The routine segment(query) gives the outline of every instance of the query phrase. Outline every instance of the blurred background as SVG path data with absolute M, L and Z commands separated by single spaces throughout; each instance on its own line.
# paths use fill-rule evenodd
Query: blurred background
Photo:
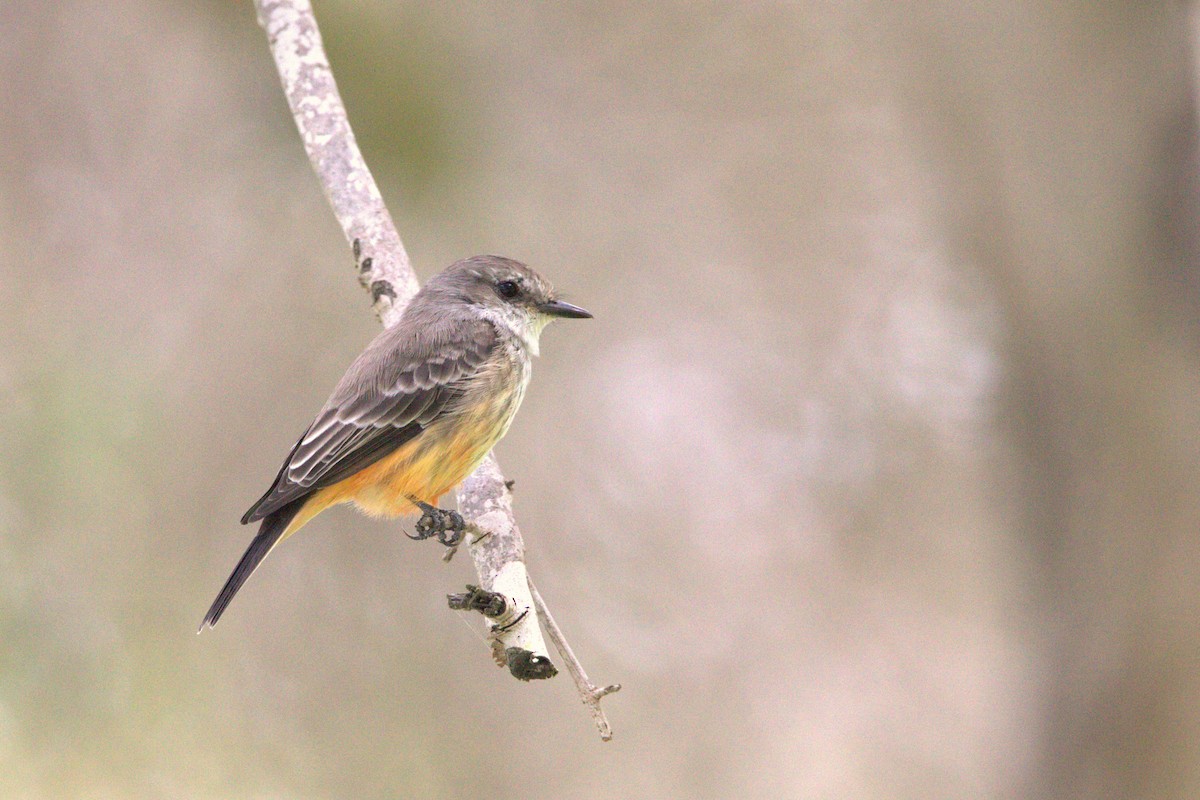
M 1182 2 L 844 2 L 717 4 L 319 2 L 317 13 L 352 121 L 422 279 L 467 254 L 500 253 L 532 263 L 597 318 L 549 329 L 524 409 L 497 454 L 515 489 L 532 572 L 594 680 L 626 687 L 605 702 L 617 738 L 602 745 L 568 678 L 522 685 L 491 664 L 478 620 L 447 611 L 444 597 L 473 578 L 468 558 L 443 565 L 439 548 L 343 509 L 324 515 L 268 559 L 215 631 L 194 635 L 203 613 L 253 533 L 237 523 L 351 360 L 378 329 L 349 252 L 306 161 L 249 2 L 15 0 L 0 6 L 0 797 L 11 798 L 1102 798 L 1200 797 L 1200 256 L 1194 8 Z

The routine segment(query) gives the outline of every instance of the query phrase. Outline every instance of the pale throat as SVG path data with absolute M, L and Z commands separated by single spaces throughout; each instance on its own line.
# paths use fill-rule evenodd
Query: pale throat
M 485 306 L 478 309 L 480 315 L 492 322 L 502 331 L 510 334 L 521 343 L 531 356 L 540 355 L 539 342 L 540 333 L 553 318 L 541 313 L 530 313 L 515 307 L 507 306 L 500 308 Z

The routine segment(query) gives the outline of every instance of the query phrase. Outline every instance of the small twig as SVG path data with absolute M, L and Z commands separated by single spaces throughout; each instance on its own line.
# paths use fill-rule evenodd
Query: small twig
M 533 582 L 529 577 L 528 582 L 537 613 L 541 619 L 547 635 L 562 658 L 577 687 L 582 701 L 589 709 L 603 741 L 610 741 L 613 736 L 612 729 L 600 704 L 602 698 L 621 689 L 621 684 L 613 684 L 601 687 L 591 682 L 582 665 L 573 651 Z

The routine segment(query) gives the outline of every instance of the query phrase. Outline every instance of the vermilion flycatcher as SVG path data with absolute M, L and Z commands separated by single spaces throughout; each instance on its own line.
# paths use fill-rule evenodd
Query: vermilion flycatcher
M 326 404 L 290 452 L 272 486 L 242 517 L 243 524 L 261 520 L 261 527 L 207 613 L 201 627 L 215 625 L 237 591 L 276 545 L 331 505 L 350 502 L 369 515 L 392 517 L 421 510 L 417 539 L 435 535 L 445 544 L 457 543 L 464 525 L 458 513 L 435 508 L 439 498 L 467 476 L 507 431 L 525 392 L 542 329 L 556 317 L 589 318 L 591 313 L 558 299 L 551 285 L 525 264 L 497 256 L 478 256 L 455 263 L 427 283 L 413 298 L 397 324 L 378 335 L 350 366 Z

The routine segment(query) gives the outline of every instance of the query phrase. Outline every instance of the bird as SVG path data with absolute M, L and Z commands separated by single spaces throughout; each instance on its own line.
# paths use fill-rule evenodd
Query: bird
M 240 520 L 244 524 L 260 522 L 258 531 L 206 613 L 199 630 L 214 627 L 247 579 L 278 544 L 332 505 L 351 503 L 370 516 L 391 517 L 422 512 L 415 539 L 436 535 L 443 544 L 456 544 L 465 525 L 459 514 L 436 507 L 440 498 L 468 475 L 507 432 L 526 392 L 542 329 L 557 318 L 592 318 L 592 313 L 561 299 L 551 284 L 526 264 L 501 256 L 485 255 L 459 260 L 428 281 L 411 300 L 396 324 L 380 333 L 349 366 L 326 403 L 290 451 L 271 486 Z

